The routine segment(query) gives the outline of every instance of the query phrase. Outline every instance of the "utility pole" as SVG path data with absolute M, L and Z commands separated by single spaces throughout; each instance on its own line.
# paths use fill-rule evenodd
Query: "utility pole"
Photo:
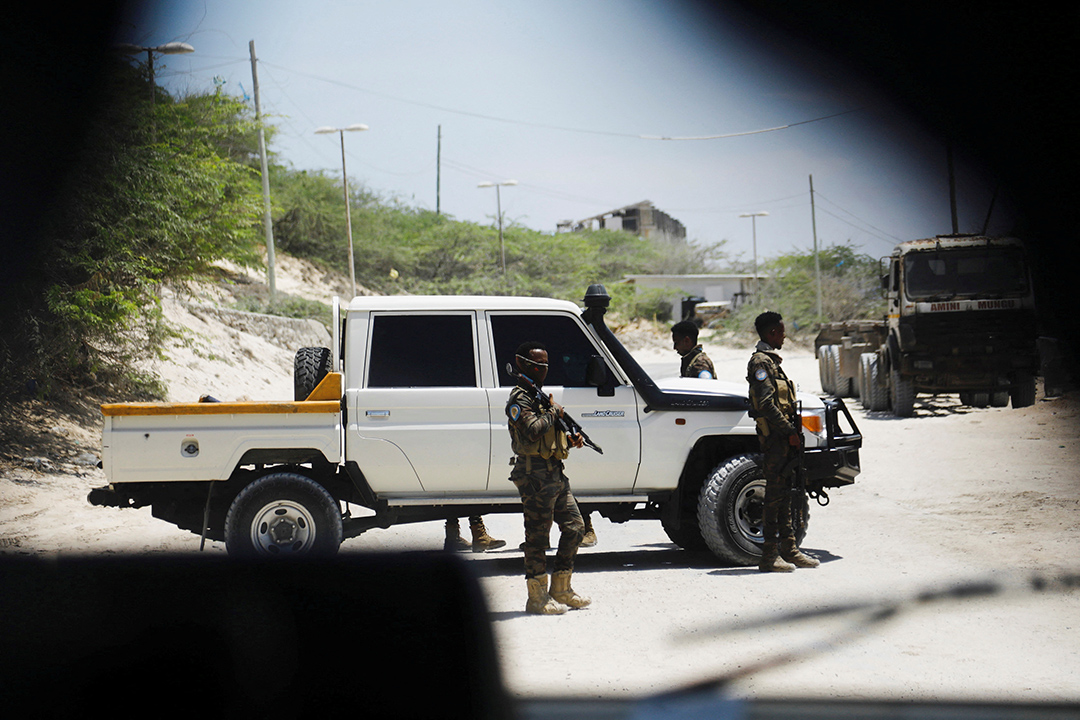
M 249 49 L 252 72 L 254 97 L 258 130 L 258 141 L 260 157 L 264 209 L 263 218 L 265 241 L 267 250 L 268 280 L 271 305 L 276 301 L 275 269 L 275 251 L 272 226 L 270 194 L 267 157 L 265 143 L 265 135 L 262 121 L 256 56 L 254 39 L 249 44 Z
M 812 174 L 809 174 L 809 180 L 812 222 L 815 272 L 817 303 L 817 313 L 819 321 L 823 321 L 822 297 L 822 290 L 820 264 L 820 260 L 818 248 L 818 240 L 816 232 L 816 214 Z
M 440 214 L 440 202 L 441 196 L 440 192 L 441 184 L 441 124 L 438 125 L 437 146 L 437 166 L 436 189 L 436 213 L 438 217 Z

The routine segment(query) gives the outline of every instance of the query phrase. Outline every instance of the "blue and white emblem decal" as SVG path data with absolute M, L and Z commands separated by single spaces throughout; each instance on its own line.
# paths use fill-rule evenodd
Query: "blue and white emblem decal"
M 702 370 L 697 377 L 700 379 L 713 379 L 713 375 L 707 370 Z
M 768 376 L 767 371 L 763 368 L 759 368 L 755 373 L 755 379 L 760 382 L 766 380 Z
M 509 417 L 512 422 L 517 422 L 521 415 L 521 408 L 517 404 L 513 404 L 507 408 L 507 413 Z

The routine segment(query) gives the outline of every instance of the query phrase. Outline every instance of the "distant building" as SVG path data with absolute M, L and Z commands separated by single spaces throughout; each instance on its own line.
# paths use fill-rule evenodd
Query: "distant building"
M 557 224 L 557 232 L 577 232 L 586 230 L 605 229 L 623 230 L 648 239 L 675 241 L 686 239 L 686 230 L 682 223 L 656 208 L 649 200 L 640 202 L 577 221 L 565 220 Z
M 738 307 L 750 298 L 754 284 L 754 274 L 688 274 L 684 275 L 626 275 L 623 282 L 634 285 L 637 292 L 648 290 L 659 290 L 668 291 L 672 308 L 671 317 L 677 320 L 687 316 L 682 307 L 698 304 L 699 315 L 722 315 Z

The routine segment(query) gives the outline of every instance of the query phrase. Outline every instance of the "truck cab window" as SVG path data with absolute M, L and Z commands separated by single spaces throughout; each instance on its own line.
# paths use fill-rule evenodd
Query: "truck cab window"
M 377 315 L 372 318 L 373 325 L 370 352 L 370 366 L 367 386 L 373 388 L 408 387 L 477 387 L 477 379 L 472 315 L 437 314 L 433 315 Z
M 576 322 L 568 316 L 531 314 L 498 314 L 491 317 L 496 359 L 500 386 L 512 386 L 516 381 L 505 373 L 505 364 L 514 362 L 514 355 L 518 346 L 525 341 L 537 340 L 546 344 L 549 355 L 549 370 L 546 382 L 547 386 L 588 387 L 586 372 L 590 358 L 600 354 Z

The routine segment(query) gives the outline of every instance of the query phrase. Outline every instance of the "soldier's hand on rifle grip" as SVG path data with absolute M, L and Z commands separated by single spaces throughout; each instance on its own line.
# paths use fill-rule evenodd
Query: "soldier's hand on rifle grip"
M 575 433 L 571 435 L 568 435 L 568 439 L 571 445 L 575 448 L 580 448 L 584 446 L 584 440 L 580 434 Z
M 557 416 L 561 417 L 564 415 L 564 411 L 563 407 L 553 400 L 553 395 L 549 395 L 548 398 L 553 411 L 555 412 Z

